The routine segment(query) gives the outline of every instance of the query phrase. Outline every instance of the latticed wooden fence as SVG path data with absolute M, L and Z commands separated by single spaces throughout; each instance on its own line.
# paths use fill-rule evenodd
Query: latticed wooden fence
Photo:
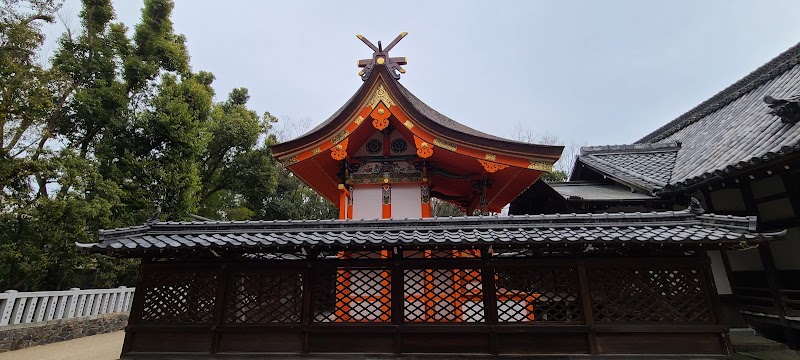
M 482 249 L 470 249 L 472 256 L 413 257 L 409 251 L 381 252 L 374 256 L 342 258 L 341 254 L 302 254 L 273 261 L 247 255 L 248 261 L 212 260 L 179 263 L 152 261 L 144 264 L 123 353 L 170 351 L 209 353 L 244 352 L 349 353 L 415 353 L 444 352 L 505 354 L 560 353 L 724 353 L 728 342 L 720 319 L 707 258 L 703 253 L 674 257 L 582 258 L 538 258 L 519 253 L 503 253 Z
M 81 290 L 77 288 L 65 291 L 29 292 L 18 292 L 14 290 L 10 290 L 0 293 L 0 326 L 31 323 L 119 312 L 129 312 L 135 288 L 128 288 L 123 286 L 118 288 Z

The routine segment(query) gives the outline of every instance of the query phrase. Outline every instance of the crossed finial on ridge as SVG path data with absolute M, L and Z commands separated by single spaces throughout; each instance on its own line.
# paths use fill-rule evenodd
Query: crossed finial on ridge
M 382 46 L 381 41 L 378 41 L 378 45 L 377 47 L 362 35 L 355 35 L 364 43 L 373 50 L 373 55 L 372 59 L 364 59 L 357 62 L 358 67 L 363 68 L 359 73 L 363 81 L 367 79 L 376 65 L 382 65 L 386 66 L 390 73 L 395 79 L 399 79 L 400 77 L 406 71 L 400 65 L 407 65 L 407 58 L 403 57 L 389 57 L 388 52 L 408 34 L 407 32 L 402 32 L 384 49 Z

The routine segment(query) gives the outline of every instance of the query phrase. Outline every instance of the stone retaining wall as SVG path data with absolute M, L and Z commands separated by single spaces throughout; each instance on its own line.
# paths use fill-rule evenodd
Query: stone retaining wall
M 8 351 L 74 339 L 86 336 L 123 330 L 127 324 L 128 318 L 128 313 L 111 313 L 108 314 L 66 319 L 30 324 L 9 325 L 0 327 L 0 353 Z

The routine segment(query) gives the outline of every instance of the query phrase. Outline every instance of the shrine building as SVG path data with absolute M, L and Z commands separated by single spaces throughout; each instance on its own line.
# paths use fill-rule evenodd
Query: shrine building
M 77 244 L 82 249 L 108 256 L 143 259 L 121 359 L 158 359 L 170 356 L 195 359 L 228 358 L 372 358 L 417 357 L 443 360 L 461 354 L 501 358 L 559 355 L 637 359 L 644 355 L 681 359 L 688 355 L 723 359 L 731 354 L 728 330 L 709 253 L 759 246 L 787 235 L 780 229 L 762 230 L 756 216 L 711 215 L 691 196 L 663 199 L 645 194 L 634 200 L 655 205 L 642 212 L 575 211 L 561 200 L 556 204 L 557 191 L 538 180 L 559 158 L 563 147 L 523 143 L 480 132 L 450 119 L 420 100 L 399 82 L 408 60 L 388 54 L 404 36 L 405 32 L 384 48 L 358 36 L 374 52 L 370 59 L 358 61 L 363 84 L 339 110 L 303 136 L 272 147 L 273 155 L 299 178 L 339 208 L 338 220 L 151 222 L 141 226 L 101 231 L 99 243 Z M 453 203 L 472 216 L 440 218 L 430 216 L 432 198 Z M 496 215 L 511 202 L 513 216 Z M 605 181 L 597 186 L 621 187 Z M 551 211 L 557 204 L 564 212 Z

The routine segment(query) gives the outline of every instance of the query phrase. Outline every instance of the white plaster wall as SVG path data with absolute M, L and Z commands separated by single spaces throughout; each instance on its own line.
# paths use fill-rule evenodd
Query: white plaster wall
M 718 294 L 732 294 L 729 280 L 722 259 L 721 255 L 719 251 L 708 251 L 707 253 L 711 261 L 711 268 L 715 284 Z
M 421 192 L 419 184 L 396 184 L 392 186 L 392 218 L 398 219 L 401 218 L 421 218 Z
M 380 185 L 355 185 L 353 191 L 353 219 L 379 219 L 382 215 L 382 189 Z

